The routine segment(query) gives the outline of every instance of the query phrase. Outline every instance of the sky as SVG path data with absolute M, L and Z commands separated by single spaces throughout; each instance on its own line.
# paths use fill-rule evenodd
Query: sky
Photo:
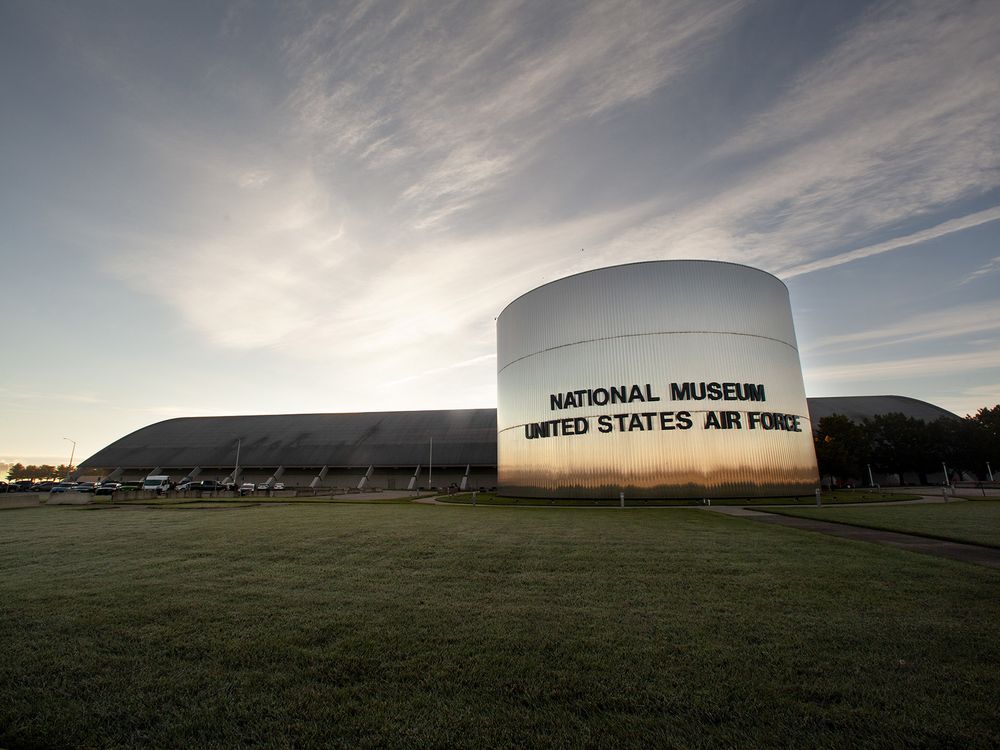
M 589 269 L 633 261 L 691 258 L 741 262 L 776 274 L 789 288 L 808 396 L 894 394 L 923 399 L 963 415 L 1000 401 L 1000 3 L 985 2 L 744 2 L 733 0 L 410 2 L 176 2 L 0 0 L 0 319 L 4 324 L 0 379 L 0 460 L 67 461 L 74 440 L 77 461 L 141 426 L 176 416 L 491 407 L 496 403 L 495 317 L 509 301 L 544 282 Z

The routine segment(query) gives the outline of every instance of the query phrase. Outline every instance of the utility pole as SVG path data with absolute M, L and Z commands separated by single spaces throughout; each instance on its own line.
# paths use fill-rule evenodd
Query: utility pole
M 433 438 L 431 435 L 430 439 L 429 452 L 429 462 L 428 467 L 429 471 L 428 480 L 428 488 L 433 487 Z
M 73 470 L 73 462 L 75 454 L 76 441 L 66 437 L 62 438 L 72 443 L 71 454 L 67 471 L 67 476 L 63 479 L 68 479 Z

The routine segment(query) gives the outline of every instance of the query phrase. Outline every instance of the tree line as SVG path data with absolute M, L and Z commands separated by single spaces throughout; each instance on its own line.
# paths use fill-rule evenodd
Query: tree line
M 41 481 L 42 480 L 53 480 L 65 478 L 77 468 L 64 465 L 55 466 L 46 464 L 40 465 L 24 465 L 20 463 L 16 463 L 7 470 L 7 479 L 12 481 L 25 480 Z
M 814 438 L 822 482 L 833 484 L 868 484 L 868 465 L 874 474 L 897 476 L 899 485 L 907 483 L 906 474 L 920 484 L 928 484 L 927 475 L 942 472 L 945 464 L 951 480 L 964 475 L 983 481 L 988 480 L 987 461 L 995 472 L 1000 461 L 1000 405 L 982 408 L 975 414 L 961 418 L 943 417 L 929 423 L 897 412 L 877 415 L 857 423 L 843 415 L 833 415 L 820 419 Z

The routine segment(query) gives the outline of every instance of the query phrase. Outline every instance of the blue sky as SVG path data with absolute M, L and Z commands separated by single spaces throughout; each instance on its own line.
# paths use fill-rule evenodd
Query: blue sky
M 509 300 L 546 281 L 599 266 L 650 259 L 705 258 L 741 262 L 773 272 L 789 284 L 808 395 L 900 394 L 925 399 L 961 414 L 1000 400 L 1000 7 L 994 2 L 410 2 L 55 2 L 0 1 L 0 298 L 5 350 L 0 386 L 0 459 L 68 459 L 69 436 L 84 457 L 134 429 L 171 416 L 495 406 L 495 317 Z

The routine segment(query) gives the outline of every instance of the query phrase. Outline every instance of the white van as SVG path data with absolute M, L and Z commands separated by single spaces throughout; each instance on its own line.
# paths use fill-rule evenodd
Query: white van
M 171 482 L 170 476 L 162 475 L 150 475 L 145 478 L 142 488 L 145 491 L 152 491 L 161 494 L 169 490 Z

